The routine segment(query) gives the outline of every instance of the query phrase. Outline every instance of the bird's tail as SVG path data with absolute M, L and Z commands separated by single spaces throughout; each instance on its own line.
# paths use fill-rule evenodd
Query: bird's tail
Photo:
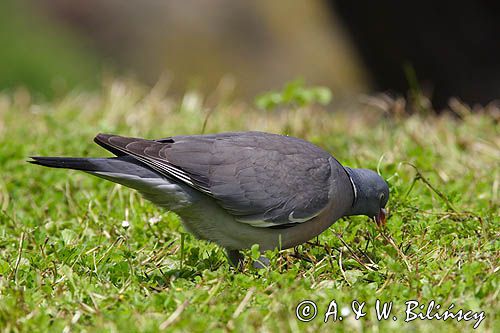
M 43 166 L 57 168 L 64 168 L 84 171 L 101 178 L 138 190 L 145 198 L 162 207 L 174 210 L 187 204 L 193 196 L 195 192 L 184 186 L 180 185 L 163 176 L 130 156 L 120 156 L 112 158 L 85 158 L 63 157 L 32 157 L 30 163 Z
M 96 159 L 88 158 L 59 157 L 42 157 L 37 156 L 33 157 L 29 157 L 33 160 L 27 161 L 30 163 L 43 166 L 57 168 L 63 168 L 86 171 L 110 171 L 112 170 L 105 170 L 110 168 L 105 166 L 109 163 L 107 163 L 107 159 L 101 158 L 94 158 Z
M 99 176 L 103 174 L 117 174 L 134 176 L 142 178 L 157 178 L 162 177 L 157 173 L 132 157 L 128 156 L 123 156 L 111 158 L 87 158 L 65 157 L 44 157 L 36 156 L 30 158 L 33 160 L 27 161 L 30 163 L 47 167 L 80 170 Z

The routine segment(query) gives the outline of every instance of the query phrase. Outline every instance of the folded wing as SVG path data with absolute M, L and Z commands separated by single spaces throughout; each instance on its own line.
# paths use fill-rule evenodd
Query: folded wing
M 225 209 L 240 221 L 258 227 L 284 227 L 306 221 L 319 214 L 329 204 L 329 193 L 333 168 L 342 167 L 330 154 L 310 143 L 296 138 L 258 132 L 242 132 L 240 133 L 224 133 L 213 135 L 185 136 L 176 136 L 159 140 L 148 140 L 100 134 L 94 139 L 98 144 L 118 155 L 129 155 L 161 174 L 182 182 L 214 198 Z

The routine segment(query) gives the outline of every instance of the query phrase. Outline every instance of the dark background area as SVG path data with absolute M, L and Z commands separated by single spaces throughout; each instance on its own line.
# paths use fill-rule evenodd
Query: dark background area
M 409 83 L 413 74 L 417 77 L 419 85 L 432 99 L 436 108 L 445 107 L 450 96 L 458 96 L 468 103 L 478 103 L 485 104 L 500 96 L 500 2 L 487 0 L 446 2 L 442 1 L 402 1 L 392 0 L 368 1 L 330 0 L 329 4 L 332 11 L 341 17 L 375 82 L 374 88 L 378 90 L 394 90 L 401 93 L 410 89 Z

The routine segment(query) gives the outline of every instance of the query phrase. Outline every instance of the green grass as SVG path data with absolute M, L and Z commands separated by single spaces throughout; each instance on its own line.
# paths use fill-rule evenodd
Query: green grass
M 113 81 L 99 94 L 74 93 L 50 104 L 32 105 L 17 94 L 0 94 L 0 329 L 17 332 L 50 331 L 157 331 L 164 330 L 193 331 L 348 331 L 471 331 L 475 321 L 404 321 L 405 301 L 415 299 L 425 304 L 435 299 L 445 310 L 453 302 L 456 308 L 486 312 L 479 331 L 499 331 L 499 261 L 500 246 L 499 195 L 500 127 L 491 117 L 482 113 L 461 112 L 461 119 L 445 115 L 439 117 L 418 115 L 390 117 L 379 111 L 365 108 L 362 113 L 328 112 L 318 106 L 261 113 L 239 102 L 229 102 L 218 93 L 204 98 L 191 91 L 179 100 L 170 97 L 161 84 L 150 91 L 131 82 Z M 391 192 L 389 204 L 391 214 L 384 231 L 366 218 L 355 217 L 339 221 L 316 239 L 295 249 L 267 253 L 272 263 L 269 269 L 255 271 L 248 260 L 242 272 L 232 270 L 220 248 L 187 235 L 175 214 L 160 211 L 133 191 L 79 172 L 41 168 L 24 162 L 31 155 L 109 156 L 91 141 L 98 131 L 155 138 L 178 134 L 199 134 L 203 127 L 206 132 L 233 130 L 261 130 L 298 136 L 311 141 L 329 151 L 345 165 L 378 169 L 388 181 Z M 367 315 L 357 321 L 348 313 L 342 321 L 323 323 L 323 315 L 333 298 L 343 309 L 354 300 L 366 303 Z M 307 323 L 299 322 L 294 315 L 297 304 L 307 298 L 318 305 L 318 317 Z M 393 313 L 399 320 L 377 321 L 373 309 L 376 299 L 394 302 Z M 122 221 L 130 221 L 130 228 L 122 227 Z

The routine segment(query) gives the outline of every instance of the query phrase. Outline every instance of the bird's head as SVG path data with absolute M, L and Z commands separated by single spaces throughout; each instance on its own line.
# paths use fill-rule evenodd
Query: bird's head
M 345 168 L 351 179 L 351 180 L 355 194 L 355 198 L 349 214 L 347 215 L 365 215 L 374 219 L 379 226 L 385 224 L 387 215 L 387 212 L 385 208 L 389 197 L 389 189 L 387 184 L 381 176 L 372 170 L 364 169 L 352 169 L 347 167 Z

